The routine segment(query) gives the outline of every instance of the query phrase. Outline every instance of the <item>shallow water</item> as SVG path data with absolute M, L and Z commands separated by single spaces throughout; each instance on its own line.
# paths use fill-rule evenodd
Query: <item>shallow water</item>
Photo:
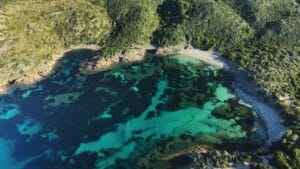
M 41 168 L 45 169 L 60 168 L 68 169 L 93 168 L 115 168 L 119 160 L 131 161 L 148 151 L 160 141 L 177 137 L 183 134 L 205 138 L 205 142 L 220 144 L 225 141 L 238 140 L 242 141 L 246 140 L 261 143 L 265 136 L 264 130 L 260 126 L 256 113 L 238 101 L 230 88 L 232 81 L 230 77 L 220 70 L 194 59 L 184 56 L 174 56 L 166 58 L 152 59 L 151 55 L 146 62 L 129 65 L 92 75 L 81 74 L 78 69 L 82 59 L 93 54 L 88 49 L 69 53 L 63 60 L 60 67 L 48 78 L 27 89 L 17 89 L 12 94 L 0 96 L 0 165 L 5 168 L 26 169 Z M 231 115 L 224 115 L 224 111 L 220 110 L 220 106 L 228 106 L 225 112 Z

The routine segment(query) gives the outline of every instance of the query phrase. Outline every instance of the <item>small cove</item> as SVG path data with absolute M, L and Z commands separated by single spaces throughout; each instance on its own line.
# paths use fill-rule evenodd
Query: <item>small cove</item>
M 144 63 L 136 63 L 91 75 L 79 73 L 79 66 L 84 57 L 94 55 L 92 50 L 79 50 L 75 52 L 69 52 L 55 72 L 46 79 L 27 89 L 18 89 L 8 95 L 0 96 L 0 147 L 10 159 L 0 157 L 0 165 L 18 168 L 66 168 L 95 168 L 100 169 L 114 166 L 118 159 L 133 160 L 153 147 L 157 142 L 185 134 L 200 137 L 206 142 L 221 145 L 223 141 L 250 142 L 263 145 L 268 138 L 267 132 L 261 123 L 256 112 L 241 102 L 231 87 L 234 79 L 222 70 L 206 64 L 196 59 L 180 55 L 161 58 L 154 58 L 150 55 Z

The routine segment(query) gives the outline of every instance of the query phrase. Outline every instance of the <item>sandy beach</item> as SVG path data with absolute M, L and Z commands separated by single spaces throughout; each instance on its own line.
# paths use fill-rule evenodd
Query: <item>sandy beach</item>
M 186 49 L 185 50 L 183 46 L 175 46 L 163 48 L 156 48 L 152 46 L 143 46 L 138 48 L 130 50 L 124 54 L 118 53 L 114 55 L 109 58 L 99 58 L 94 68 L 89 67 L 90 70 L 95 69 L 94 72 L 112 69 L 114 67 L 119 64 L 126 64 L 143 61 L 145 58 L 146 50 L 150 50 L 155 49 L 157 50 L 156 55 L 158 57 L 167 57 L 171 55 L 184 55 L 197 59 L 221 69 L 230 69 L 230 67 L 226 60 L 222 58 L 213 51 L 211 50 L 205 51 L 192 48 L 191 47 Z M 122 56 L 122 63 L 119 61 Z
M 211 50 L 207 51 L 197 50 L 199 49 L 187 48 L 189 49 L 184 49 L 180 51 L 179 50 L 179 54 L 187 55 L 188 56 L 193 58 L 198 59 L 206 63 L 225 70 L 230 69 L 230 67 L 228 63 L 226 63 L 226 60 L 222 58 L 218 55 L 216 55 L 214 51 Z
M 211 50 L 207 51 L 198 50 L 190 47 L 185 49 L 181 46 L 172 46 L 174 47 L 161 48 L 157 48 L 156 56 L 159 57 L 165 57 L 178 54 L 183 55 L 197 59 L 221 69 L 223 69 L 231 74 L 235 78 L 234 93 L 241 98 L 241 100 L 251 106 L 256 112 L 259 117 L 263 122 L 267 132 L 268 136 L 267 144 L 271 145 L 273 143 L 280 140 L 286 129 L 282 124 L 283 120 L 280 116 L 278 111 L 277 111 L 271 106 L 267 103 L 263 101 L 258 94 L 257 87 L 245 78 L 235 67 L 233 63 L 223 58 L 217 53 Z M 152 46 L 148 46 L 143 48 L 139 50 L 135 50 L 125 54 L 123 58 L 126 58 L 125 63 L 139 62 L 145 60 L 145 53 L 147 49 L 156 49 Z M 119 55 L 117 55 L 112 57 L 112 60 L 108 61 L 107 59 L 100 59 L 98 66 L 98 69 L 103 70 L 112 68 L 115 64 L 119 64 Z
M 261 101 L 259 97 L 255 95 L 251 95 L 245 92 L 240 88 L 236 87 L 234 91 L 236 95 L 253 108 L 258 114 L 258 115 L 263 122 L 266 129 L 267 129 L 268 137 L 267 144 L 271 145 L 273 143 L 280 140 L 283 135 L 284 134 L 286 129 L 285 128 L 282 124 L 284 120 L 280 117 L 279 112 L 278 112 L 272 107 L 266 103 L 262 101 Z
M 216 53 L 212 51 L 203 51 L 195 49 L 189 48 L 190 49 L 180 50 L 179 53 L 193 58 L 198 59 L 204 62 L 217 67 L 222 68 L 232 74 L 235 79 L 234 92 L 237 96 L 241 98 L 241 100 L 251 106 L 256 112 L 260 118 L 263 122 L 268 134 L 268 138 L 267 143 L 270 145 L 275 142 L 280 140 L 284 133 L 286 129 L 282 124 L 283 120 L 280 116 L 278 111 L 276 111 L 273 107 L 266 103 L 259 97 L 257 92 L 254 88 L 258 88 L 245 79 L 241 73 L 234 68 L 233 65 Z M 244 87 L 246 87 L 254 90 L 247 89 L 247 92 Z
M 268 134 L 267 144 L 270 145 L 275 142 L 280 140 L 285 132 L 286 128 L 282 124 L 283 120 L 280 116 L 278 111 L 277 111 L 271 106 L 267 103 L 263 101 L 258 94 L 257 87 L 249 81 L 244 77 L 243 77 L 242 73 L 237 70 L 234 65 L 215 52 L 211 50 L 207 51 L 197 50 L 199 49 L 189 48 L 185 49 L 177 47 L 173 48 L 166 48 L 158 49 L 158 55 L 163 56 L 167 56 L 171 54 L 179 54 L 183 55 L 197 59 L 221 69 L 223 69 L 231 74 L 235 79 L 235 83 L 233 87 L 234 89 L 234 93 L 244 102 L 252 107 L 263 122 L 266 130 Z
M 186 49 L 182 46 L 176 46 L 164 48 L 156 48 L 150 45 L 136 47 L 124 53 L 123 54 L 119 53 L 108 58 L 99 58 L 96 63 L 89 63 L 85 64 L 81 71 L 87 73 L 96 73 L 100 71 L 108 70 L 113 68 L 116 66 L 123 64 L 127 64 L 135 62 L 141 62 L 145 59 L 146 51 L 152 49 L 157 49 L 157 56 L 169 56 L 175 54 L 180 54 L 192 57 L 200 60 L 208 64 L 215 66 L 219 68 L 229 69 L 229 67 L 226 63 L 226 61 L 217 55 L 211 50 L 207 51 L 204 51 L 192 48 L 188 48 Z M 13 86 L 29 86 L 45 78 L 53 73 L 59 64 L 59 60 L 68 52 L 79 49 L 85 49 L 98 50 L 102 47 L 95 45 L 81 45 L 77 46 L 73 46 L 66 50 L 58 54 L 54 55 L 52 60 L 45 65 L 40 68 L 36 70 L 32 70 L 32 73 L 23 76 L 19 78 L 15 81 Z M 0 84 L 0 94 L 4 94 L 9 92 L 8 90 L 9 86 L 8 84 Z M 120 61 L 120 57 L 122 57 L 122 63 Z
M 166 57 L 172 55 L 183 55 L 187 57 L 191 57 L 202 61 L 206 63 L 229 72 L 235 79 L 234 91 L 236 95 L 240 97 L 244 102 L 252 106 L 264 123 L 264 125 L 268 133 L 269 138 L 267 141 L 268 144 L 272 144 L 274 142 L 279 140 L 284 133 L 285 129 L 282 124 L 283 120 L 277 111 L 269 105 L 261 100 L 261 99 L 258 95 L 257 91 L 255 91 L 255 86 L 250 86 L 250 82 L 243 77 L 240 72 L 236 70 L 232 63 L 223 58 L 215 52 L 211 50 L 207 51 L 198 50 L 190 47 L 185 49 L 184 47 L 180 46 L 176 46 L 164 48 L 156 48 L 152 46 L 143 46 L 132 49 L 123 54 L 119 53 L 109 58 L 99 58 L 96 64 L 92 67 L 84 67 L 82 72 L 90 73 L 94 73 L 105 70 L 111 69 L 115 67 L 123 64 L 127 64 L 135 62 L 142 62 L 145 58 L 146 50 L 153 49 L 157 50 L 156 57 Z M 28 85 L 33 84 L 51 74 L 51 72 L 55 70 L 55 65 L 58 65 L 57 61 L 66 53 L 72 50 L 81 49 L 88 49 L 97 50 L 101 47 L 94 45 L 80 45 L 82 46 L 73 47 L 67 50 L 60 54 L 56 55 L 51 63 L 47 65 L 43 71 L 43 75 L 34 74 L 34 76 L 28 76 L 17 80 L 17 84 L 24 85 Z M 7 86 L 2 86 L 0 89 L 0 94 L 8 93 Z M 122 62 L 119 61 L 122 56 Z M 249 88 L 254 90 L 250 91 Z
M 222 68 L 232 74 L 235 79 L 234 92 L 237 96 L 241 98 L 241 100 L 251 106 L 256 112 L 260 118 L 263 122 L 268 134 L 267 144 L 271 145 L 273 143 L 280 140 L 284 133 L 286 129 L 283 125 L 283 120 L 280 116 L 278 111 L 276 111 L 273 107 L 266 103 L 259 97 L 257 91 L 254 89 L 258 87 L 250 83 L 240 72 L 235 69 L 231 63 L 216 53 L 212 51 L 202 51 L 197 49 L 190 48 L 184 49 L 179 51 L 179 53 L 193 58 L 198 59 L 204 62 L 217 67 Z M 252 89 L 252 90 L 247 89 L 246 92 L 245 87 Z
M 218 68 L 227 70 L 231 69 L 230 67 L 230 63 L 215 52 L 216 51 L 210 50 L 206 51 L 197 49 L 191 47 L 185 48 L 182 46 L 173 46 L 175 47 L 162 48 L 158 48 L 157 51 L 157 56 L 164 56 L 175 55 L 180 54 L 178 55 L 183 55 L 197 59 L 202 61 L 210 65 L 212 65 Z

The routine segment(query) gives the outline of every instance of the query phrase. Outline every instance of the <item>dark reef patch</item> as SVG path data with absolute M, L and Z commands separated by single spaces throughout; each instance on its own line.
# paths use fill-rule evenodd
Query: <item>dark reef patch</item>
M 256 117 L 251 109 L 241 103 L 230 91 L 232 80 L 227 74 L 203 63 L 185 56 L 175 56 L 163 58 L 157 58 L 149 57 L 144 63 L 135 63 L 111 70 L 89 75 L 80 72 L 79 68 L 82 61 L 94 55 L 92 50 L 78 50 L 67 53 L 52 75 L 31 87 L 24 89 L 16 89 L 12 94 L 0 96 L 0 148 L 7 147 L 4 152 L 4 164 L 8 167 L 31 169 L 41 168 L 46 169 L 61 168 L 68 169 L 95 168 L 100 169 L 109 167 L 118 168 L 133 166 L 137 159 L 137 166 L 146 166 L 154 160 L 146 156 L 147 152 L 157 151 L 165 155 L 160 156 L 172 161 L 166 165 L 175 166 L 188 164 L 190 159 L 186 157 L 169 158 L 165 156 L 173 156 L 189 147 L 202 143 L 219 144 L 229 141 L 249 142 L 249 138 L 256 134 L 254 125 Z M 157 148 L 169 140 L 176 140 L 172 143 L 166 143 L 168 148 Z

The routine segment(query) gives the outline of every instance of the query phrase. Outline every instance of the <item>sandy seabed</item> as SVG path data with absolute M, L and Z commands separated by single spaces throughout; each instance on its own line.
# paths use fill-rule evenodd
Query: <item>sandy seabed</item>
M 278 111 L 276 111 L 273 107 L 266 103 L 262 101 L 262 99 L 255 92 L 251 93 L 247 93 L 247 92 L 243 90 L 243 84 L 248 83 L 244 78 L 236 78 L 235 83 L 241 83 L 235 85 L 234 90 L 235 94 L 240 97 L 240 98 L 254 109 L 263 122 L 266 129 L 268 133 L 268 139 L 266 143 L 271 144 L 277 141 L 279 141 L 285 132 L 285 128 L 282 124 L 283 120 L 280 116 Z M 237 75 L 238 77 L 243 75 L 238 75 L 239 73 L 228 61 L 212 51 L 203 51 L 196 49 L 185 49 L 187 50 L 182 50 L 178 53 L 181 54 L 186 55 L 193 58 L 198 59 L 204 62 L 217 67 L 222 68 L 230 73 L 233 73 L 233 76 Z M 248 86 L 254 90 L 255 86 Z
M 232 65 L 232 63 L 223 58 L 218 54 L 212 50 L 205 51 L 196 49 L 190 47 L 185 49 L 181 46 L 177 46 L 162 48 L 156 48 L 152 46 L 146 46 L 142 47 L 133 49 L 122 55 L 120 53 L 110 57 L 111 58 L 101 58 L 100 57 L 92 71 L 93 72 L 97 72 L 105 70 L 109 70 L 118 65 L 132 63 L 137 62 L 141 62 L 145 59 L 146 55 L 146 50 L 153 49 L 157 49 L 156 57 L 166 57 L 172 55 L 183 55 L 187 57 L 191 57 L 202 61 L 210 65 L 212 65 L 220 69 L 223 69 L 228 72 L 233 74 L 233 76 L 240 76 L 238 71 Z M 279 140 L 284 133 L 286 129 L 282 124 L 283 120 L 275 109 L 266 103 L 261 100 L 259 96 L 255 93 L 248 93 L 243 90 L 243 84 L 248 83 L 244 78 L 236 78 L 236 83 L 234 91 L 242 100 L 252 106 L 252 107 L 257 113 L 260 118 L 261 118 L 268 133 L 269 138 L 268 140 L 268 144 L 272 144 L 274 142 Z M 28 85 L 33 84 L 49 75 L 54 70 L 58 60 L 63 57 L 65 53 L 75 49 L 88 49 L 97 50 L 101 47 L 94 45 L 81 45 L 76 47 L 73 47 L 61 54 L 55 56 L 53 62 L 45 67 L 44 76 L 28 76 L 24 79 L 20 79 L 20 85 Z M 9 88 L 5 86 L 0 87 L 0 94 L 4 94 L 8 92 Z M 123 59 L 122 64 L 120 61 L 120 57 L 124 58 Z M 87 70 L 88 73 L 91 70 Z

